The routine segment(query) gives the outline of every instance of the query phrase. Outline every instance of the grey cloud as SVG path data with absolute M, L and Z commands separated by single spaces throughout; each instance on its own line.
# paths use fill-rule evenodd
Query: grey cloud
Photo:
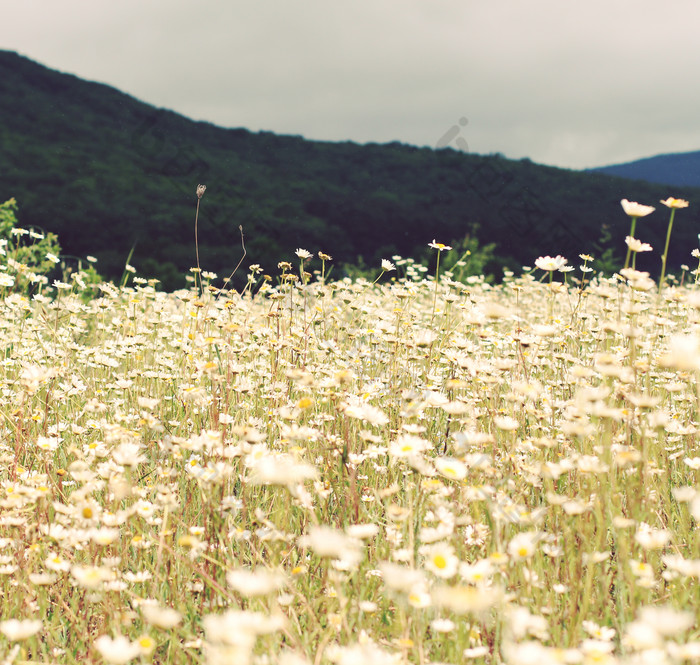
M 693 0 L 680 0 L 671 6 L 652 0 L 589 0 L 585 3 L 563 3 L 559 0 L 502 0 L 497 3 L 473 0 L 357 0 L 341 3 L 327 0 L 181 1 L 164 0 L 85 3 L 77 0 L 54 3 L 26 0 L 8 5 L 9 20 L 0 25 L 1 43 L 54 68 L 112 85 L 147 102 L 225 126 L 242 126 L 327 140 L 393 141 L 432 146 L 463 116 L 469 121 L 461 131 L 471 150 L 482 153 L 499 152 L 515 158 L 526 156 L 538 162 L 575 168 L 613 163 L 658 153 L 700 149 L 700 133 L 696 127 L 700 93 L 694 82 L 700 59 L 700 50 L 693 47 L 700 8 Z

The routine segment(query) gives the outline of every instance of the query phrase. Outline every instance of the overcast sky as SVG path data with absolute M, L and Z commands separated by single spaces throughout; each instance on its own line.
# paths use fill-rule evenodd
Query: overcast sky
M 700 150 L 700 48 L 698 42 L 700 3 L 696 0 L 469 0 L 97 0 L 1 0 L 0 48 L 15 50 L 50 67 L 113 86 L 151 104 L 226 127 L 243 127 L 322 140 L 368 142 L 398 141 L 423 146 L 445 145 L 480 154 L 500 152 L 511 158 L 528 157 L 539 163 L 574 168 L 612 164 L 662 153 Z

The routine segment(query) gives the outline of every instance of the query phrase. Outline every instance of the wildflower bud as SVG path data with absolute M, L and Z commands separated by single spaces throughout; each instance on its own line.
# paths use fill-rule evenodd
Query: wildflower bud
M 196 194 L 198 199 L 201 199 L 203 195 L 206 190 L 206 186 L 204 185 L 199 184 L 197 187 Z

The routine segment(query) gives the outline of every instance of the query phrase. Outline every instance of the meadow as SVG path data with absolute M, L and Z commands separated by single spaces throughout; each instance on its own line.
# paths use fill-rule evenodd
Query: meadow
M 214 274 L 195 270 L 192 288 L 166 293 L 127 272 L 123 284 L 94 283 L 80 270 L 53 282 L 42 281 L 14 257 L 23 234 L 14 232 L 1 246 L 0 314 L 0 653 L 4 663 L 164 663 L 320 665 L 448 664 L 678 664 L 699 661 L 700 509 L 698 431 L 700 400 L 700 292 L 697 269 L 665 276 L 656 281 L 630 267 L 642 246 L 631 241 L 625 267 L 612 277 L 597 276 L 594 257 L 533 257 L 533 266 L 492 285 L 480 275 L 457 279 L 460 266 L 439 266 L 444 244 L 431 242 L 436 261 L 430 269 L 402 257 L 388 257 L 372 278 L 328 280 L 331 257 L 299 249 L 269 278 L 252 265 L 245 289 L 224 289 Z M 634 224 L 646 212 L 624 207 Z

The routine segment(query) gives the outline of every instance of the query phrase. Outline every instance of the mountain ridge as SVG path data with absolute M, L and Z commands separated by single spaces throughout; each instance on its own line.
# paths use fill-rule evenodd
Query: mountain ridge
M 678 153 L 665 153 L 626 162 L 588 169 L 586 171 L 599 173 L 671 186 L 688 187 L 700 187 L 700 150 Z
M 628 221 L 618 205 L 621 197 L 650 204 L 670 195 L 700 200 L 700 190 L 677 189 L 563 169 L 490 155 L 479 155 L 447 149 L 436 150 L 397 143 L 360 145 L 352 142 L 323 142 L 238 128 L 227 129 L 146 104 L 103 83 L 87 82 L 70 74 L 59 73 L 13 52 L 0 50 L 0 199 L 16 198 L 20 207 L 20 222 L 58 233 L 65 255 L 96 255 L 99 269 L 108 277 L 119 277 L 133 247 L 133 263 L 146 276 L 156 276 L 172 288 L 195 262 L 193 227 L 197 184 L 207 184 L 198 219 L 201 267 L 227 276 L 242 255 L 239 226 L 243 226 L 249 260 L 274 275 L 278 261 L 293 259 L 295 247 L 332 254 L 336 265 L 378 266 L 380 260 L 396 254 L 427 260 L 434 254 L 427 246 L 433 238 L 461 249 L 496 243 L 496 255 L 484 269 L 498 275 L 501 269 L 532 264 L 539 254 L 565 254 L 572 260 L 581 252 L 603 255 L 609 249 L 622 256 Z M 684 221 L 697 216 L 692 206 L 677 222 L 668 265 L 688 261 L 683 252 L 692 238 Z M 642 240 L 660 245 L 666 228 L 663 222 L 646 221 Z M 640 256 L 640 267 L 651 260 Z

